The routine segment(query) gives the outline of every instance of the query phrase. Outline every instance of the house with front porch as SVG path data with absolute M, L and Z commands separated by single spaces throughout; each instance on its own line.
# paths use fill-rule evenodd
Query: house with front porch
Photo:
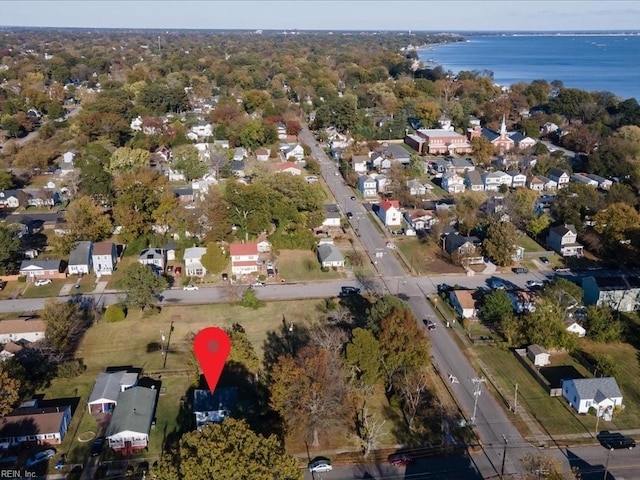
M 231 243 L 229 246 L 229 252 L 231 259 L 231 264 L 232 274 L 237 275 L 244 275 L 258 272 L 258 248 L 256 243 Z
M 482 174 L 482 178 L 485 186 L 485 191 L 497 191 L 502 185 L 511 186 L 512 177 L 508 174 L 502 171 L 497 170 L 499 171 L 489 172 Z
M 112 242 L 108 242 L 98 242 L 93 245 L 92 254 L 92 263 L 94 271 L 98 277 L 105 275 L 111 275 L 113 272 L 117 263 L 117 252 L 116 245 Z
M 157 394 L 157 389 L 135 386 L 120 393 L 117 404 L 106 431 L 105 435 L 109 448 L 126 456 L 130 455 L 136 451 L 145 449 L 148 444 L 149 436 L 155 413 Z
M 511 181 L 510 186 L 513 188 L 523 187 L 526 185 L 527 179 L 526 175 L 516 171 L 507 172 L 507 174 L 511 177 Z
M 185 249 L 183 257 L 185 274 L 186 276 L 199 277 L 205 277 L 207 270 L 201 263 L 202 256 L 207 252 L 207 248 L 203 247 L 191 247 Z
M 399 202 L 396 200 L 384 200 L 380 202 L 378 208 L 377 213 L 380 218 L 386 227 L 399 227 L 402 223 L 402 215 L 401 215 Z
M 66 274 L 64 273 L 65 267 L 62 261 L 58 259 L 46 260 L 29 259 L 22 262 L 20 268 L 20 275 L 26 277 L 28 281 L 34 281 L 38 279 L 61 279 L 66 278 Z
M 421 231 L 429 229 L 438 221 L 437 217 L 436 217 L 427 211 L 422 209 L 414 209 L 405 211 L 404 218 L 407 223 L 409 227 L 416 231 Z
M 540 192 L 544 190 L 544 185 L 545 187 L 544 181 L 534 174 L 533 176 L 530 176 L 527 180 L 526 186 L 531 190 Z
M 577 242 L 577 232 L 574 226 L 569 224 L 564 224 L 550 228 L 547 241 L 549 247 L 564 257 L 583 257 L 583 246 Z
M 465 189 L 464 179 L 455 172 L 447 172 L 442 176 L 441 183 L 442 188 L 449 193 L 462 193 Z
M 558 168 L 554 167 L 549 170 L 548 174 L 548 178 L 556 183 L 557 189 L 561 189 L 566 187 L 570 181 L 570 177 L 569 173 L 565 170 Z
M 120 394 L 126 390 L 137 385 L 138 379 L 138 373 L 133 371 L 123 370 L 101 372 L 97 378 L 87 404 L 88 412 L 93 415 L 104 413 L 113 413 L 118 401 Z
M 162 249 L 158 248 L 148 248 L 143 250 L 142 250 L 138 258 L 138 262 L 144 265 L 147 265 L 151 267 L 158 273 L 164 272 L 167 262 L 166 251 Z
M 370 176 L 366 175 L 361 175 L 358 179 L 358 190 L 360 191 L 364 198 L 374 198 L 378 196 L 376 180 Z
M 595 411 L 595 415 L 607 421 L 611 421 L 615 408 L 622 406 L 623 397 L 619 387 L 614 377 L 602 377 L 598 378 L 591 378 L 569 379 L 562 380 L 562 395 L 573 408 L 580 414 L 588 414 L 591 408 Z
M 28 201 L 28 197 L 26 193 L 22 190 L 16 189 L 11 190 L 0 190 L 0 207 L 5 208 L 17 208 L 22 206 L 26 206 Z

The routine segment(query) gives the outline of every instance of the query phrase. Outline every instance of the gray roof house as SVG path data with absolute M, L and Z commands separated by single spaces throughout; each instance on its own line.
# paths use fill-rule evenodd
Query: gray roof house
M 164 271 L 167 262 L 166 251 L 159 248 L 149 248 L 143 250 L 138 258 L 138 262 L 142 264 L 151 266 L 156 271 L 160 273 Z
M 78 241 L 75 246 L 74 249 L 70 252 L 68 266 L 68 274 L 88 274 L 92 266 L 92 251 L 93 243 L 90 241 Z
M 619 276 L 598 276 L 583 278 L 582 284 L 585 305 L 607 306 L 617 311 L 628 312 L 637 311 L 640 307 L 640 278 L 635 276 L 617 275 Z
M 203 426 L 209 423 L 220 423 L 230 415 L 230 410 L 238 403 L 238 392 L 236 387 L 224 388 L 217 387 L 213 393 L 208 390 L 198 389 L 194 390 L 193 407 L 193 412 L 195 419 L 196 429 L 201 430 Z
M 105 372 L 100 373 L 94 385 L 88 401 L 88 409 L 91 414 L 104 413 L 110 413 L 117 406 L 119 395 L 127 389 L 136 386 L 138 379 L 138 374 L 134 372 L 130 372 L 126 370 L 119 370 L 121 371 Z
M 583 414 L 588 413 L 590 408 L 594 408 L 598 416 L 603 418 L 608 421 L 612 418 L 613 412 L 616 406 L 621 406 L 623 397 L 615 378 L 611 377 L 595 378 L 566 379 L 562 381 L 562 395 L 568 402 L 578 413 Z
M 207 273 L 207 269 L 203 266 L 201 262 L 202 256 L 206 254 L 207 249 L 204 247 L 191 247 L 185 249 L 183 257 L 185 268 L 185 274 L 188 276 L 195 276 L 202 277 Z
M 58 259 L 46 260 L 37 260 L 31 259 L 29 260 L 25 260 L 21 263 L 20 270 L 20 275 L 27 277 L 27 279 L 32 280 L 49 278 L 53 279 L 60 278 L 65 278 L 64 270 L 62 261 Z
M 323 244 L 318 246 L 317 251 L 318 258 L 323 268 L 337 267 L 342 268 L 345 262 L 344 257 L 339 249 L 333 245 Z
M 105 435 L 110 448 L 125 455 L 129 455 L 134 451 L 146 448 L 148 444 L 149 434 L 154 417 L 157 395 L 157 389 L 136 386 L 122 392 L 118 398 L 118 402 Z

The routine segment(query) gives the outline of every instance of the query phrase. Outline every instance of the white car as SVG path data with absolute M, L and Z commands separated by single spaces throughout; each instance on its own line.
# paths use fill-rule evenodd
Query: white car
M 43 451 L 39 452 L 32 456 L 27 459 L 26 464 L 27 467 L 31 467 L 36 465 L 42 462 L 52 458 L 55 456 L 55 450 L 51 449 L 48 449 Z
M 198 286 L 194 285 L 186 285 L 188 286 L 184 286 L 183 289 L 185 291 L 195 291 L 199 290 Z
M 332 466 L 331 462 L 328 458 L 322 457 L 317 457 L 307 465 L 310 472 L 315 473 L 321 473 L 325 472 L 332 471 Z
M 251 287 L 257 288 L 255 287 L 263 287 L 264 285 L 264 283 L 259 281 L 257 281 L 253 283 L 252 282 Z
M 47 285 L 52 283 L 52 280 L 50 279 L 38 279 L 40 280 L 36 280 L 34 283 L 35 286 L 42 286 Z
M 525 283 L 528 288 L 544 287 L 544 282 L 540 281 L 532 280 L 530 280 Z

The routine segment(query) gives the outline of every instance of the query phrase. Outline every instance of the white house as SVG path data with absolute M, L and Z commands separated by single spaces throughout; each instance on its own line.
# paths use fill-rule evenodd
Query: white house
M 339 208 L 336 204 L 325 205 L 325 217 L 323 220 L 322 226 L 331 227 L 336 227 L 336 228 L 341 226 L 341 216 Z
M 402 221 L 402 216 L 400 212 L 400 206 L 398 200 L 384 200 L 379 204 L 377 213 L 379 217 L 383 222 L 385 226 L 392 227 L 396 227 L 401 225 Z
M 89 398 L 87 406 L 90 414 L 112 413 L 117 404 L 120 393 L 136 385 L 138 380 L 138 374 L 134 372 L 130 372 L 126 370 L 117 370 L 119 371 L 102 372 L 99 374 Z
M 598 416 L 608 421 L 612 419 L 613 411 L 616 406 L 621 406 L 623 398 L 620 390 L 615 378 L 611 377 L 568 379 L 562 381 L 562 395 L 575 410 L 581 414 L 587 414 L 592 407 Z
M 516 313 L 533 312 L 536 310 L 535 300 L 535 296 L 531 292 L 521 291 L 510 291 L 509 294 L 512 304 Z
M 299 144 L 285 144 L 280 147 L 282 155 L 285 160 L 291 160 L 300 161 L 304 159 L 304 148 Z
M 548 176 L 550 180 L 556 182 L 558 190 L 567 186 L 570 180 L 570 176 L 568 172 L 564 170 L 559 168 L 554 167 L 549 170 Z
M 475 299 L 473 298 L 474 290 L 452 290 L 449 295 L 450 300 L 455 310 L 460 314 L 462 318 L 475 318 L 477 315 L 477 311 Z
M 259 147 L 261 148 L 256 149 L 255 153 L 257 161 L 265 162 L 269 160 L 270 154 L 269 150 L 263 147 Z
M 510 182 L 511 187 L 515 188 L 519 187 L 523 187 L 526 185 L 527 179 L 526 175 L 523 174 L 519 172 L 507 172 L 508 175 L 511 176 L 511 184 Z
M 479 172 L 475 170 L 468 170 L 465 174 L 465 184 L 466 188 L 472 191 L 484 191 L 485 187 L 483 180 Z
M 616 311 L 629 312 L 640 310 L 640 278 L 632 275 L 616 275 L 614 276 L 601 276 L 587 277 L 582 280 L 582 286 L 584 293 L 583 298 L 586 305 L 606 306 Z
M 441 183 L 441 187 L 449 193 L 462 193 L 465 189 L 464 179 L 460 176 L 454 172 L 447 172 L 442 176 Z
M 257 248 L 259 253 L 267 253 L 271 251 L 272 246 L 270 242 L 266 240 L 262 240 L 264 241 L 257 242 Z
M 570 181 L 590 186 L 596 188 L 598 187 L 598 182 L 595 180 L 584 174 L 580 173 L 575 173 L 570 176 Z
M 426 187 L 416 179 L 407 180 L 406 184 L 408 188 L 410 195 L 415 196 L 424 196 L 426 193 Z
M 490 191 L 496 191 L 503 185 L 511 186 L 512 178 L 510 175 L 502 171 L 495 171 L 493 172 L 489 172 L 482 175 L 483 181 L 485 186 L 485 190 Z
M 407 210 L 404 214 L 404 218 L 407 223 L 410 227 L 416 231 L 420 231 L 429 229 L 439 220 L 435 216 L 425 210 L 419 209 L 415 209 L 413 210 Z
M 362 193 L 363 197 L 368 198 L 374 198 L 378 196 L 376 181 L 371 177 L 367 175 L 361 175 L 358 179 L 358 190 Z
M 147 447 L 151 428 L 153 421 L 158 390 L 150 388 L 136 386 L 126 390 L 119 395 L 118 402 L 105 434 L 110 448 L 125 455 L 129 455 L 133 452 Z
M 527 188 L 528 188 L 535 191 L 543 191 L 545 185 L 544 181 L 539 178 L 540 177 L 533 175 L 535 176 L 530 176 L 527 180 L 526 184 Z
M 8 319 L 0 321 L 0 344 L 5 344 L 11 342 L 17 342 L 21 340 L 25 340 L 29 342 L 34 342 L 45 338 L 46 322 L 38 318 L 19 318 L 17 319 Z
M 209 137 L 213 136 L 213 127 L 210 123 L 204 122 L 199 122 L 191 128 L 191 132 L 195 134 L 196 136 L 201 138 L 204 137 Z
M 351 160 L 351 167 L 353 171 L 359 174 L 367 172 L 367 164 L 369 161 L 369 157 L 365 155 L 354 155 Z
M 605 190 L 609 190 L 611 187 L 613 183 L 612 181 L 603 177 L 593 174 L 587 174 L 587 176 L 591 179 L 596 181 L 598 185 L 597 185 L 599 189 Z
M 581 257 L 583 254 L 583 246 L 577 242 L 577 231 L 573 225 L 564 224 L 550 228 L 549 231 L 547 243 L 552 249 L 564 257 L 576 256 Z
M 88 274 L 91 269 L 92 263 L 92 250 L 93 244 L 89 241 L 78 241 L 69 255 L 68 268 L 68 272 L 70 275 L 75 274 Z
M 206 253 L 207 249 L 203 247 L 191 247 L 185 249 L 183 257 L 185 269 L 185 276 L 191 276 L 202 277 L 207 274 L 207 270 L 201 263 L 202 256 Z
M 583 327 L 578 323 L 576 321 L 569 317 L 569 318 L 565 320 L 566 330 L 570 333 L 577 335 L 582 338 L 586 335 L 586 329 Z
M 292 162 L 288 161 L 277 164 L 274 168 L 275 173 L 288 173 L 292 175 L 302 175 L 302 169 L 296 164 Z
M 317 251 L 318 258 L 323 268 L 332 268 L 330 267 L 340 268 L 344 267 L 345 260 L 343 255 L 339 249 L 333 245 L 329 244 L 322 244 L 318 246 Z
M 526 352 L 528 358 L 533 362 L 535 366 L 542 367 L 550 364 L 550 355 L 548 351 L 542 347 L 536 344 L 532 344 L 527 347 Z
M 165 250 L 158 248 L 149 248 L 144 250 L 139 254 L 138 262 L 144 265 L 148 265 L 154 268 L 154 270 L 159 272 L 163 272 L 166 266 L 167 261 L 166 252 Z
M 229 251 L 231 259 L 232 274 L 239 275 L 251 274 L 258 271 L 258 266 L 257 262 L 258 258 L 258 248 L 256 243 L 231 243 L 229 246 Z

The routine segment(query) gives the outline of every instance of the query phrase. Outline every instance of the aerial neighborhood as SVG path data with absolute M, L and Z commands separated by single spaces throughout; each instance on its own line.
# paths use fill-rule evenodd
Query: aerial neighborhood
M 612 450 L 636 444 L 624 431 L 640 428 L 640 394 L 635 383 L 640 335 L 640 162 L 640 107 L 636 101 L 540 81 L 501 87 L 481 72 L 451 73 L 419 61 L 415 45 L 463 41 L 459 35 L 330 35 L 326 33 L 223 33 L 86 32 L 41 29 L 8 31 L 0 47 L 0 465 L 43 476 L 56 473 L 71 478 L 271 478 L 301 479 L 343 465 L 384 463 L 392 476 L 429 466 L 436 456 L 478 454 L 486 444 L 502 442 L 476 411 L 511 422 L 521 445 L 552 445 L 556 440 Z M 212 326 L 223 329 L 233 345 L 217 386 L 208 385 L 192 345 L 197 332 Z M 528 471 L 522 452 L 511 474 Z M 538 448 L 531 457 L 542 463 L 547 453 Z M 501 462 L 496 452 L 486 450 L 494 466 Z

